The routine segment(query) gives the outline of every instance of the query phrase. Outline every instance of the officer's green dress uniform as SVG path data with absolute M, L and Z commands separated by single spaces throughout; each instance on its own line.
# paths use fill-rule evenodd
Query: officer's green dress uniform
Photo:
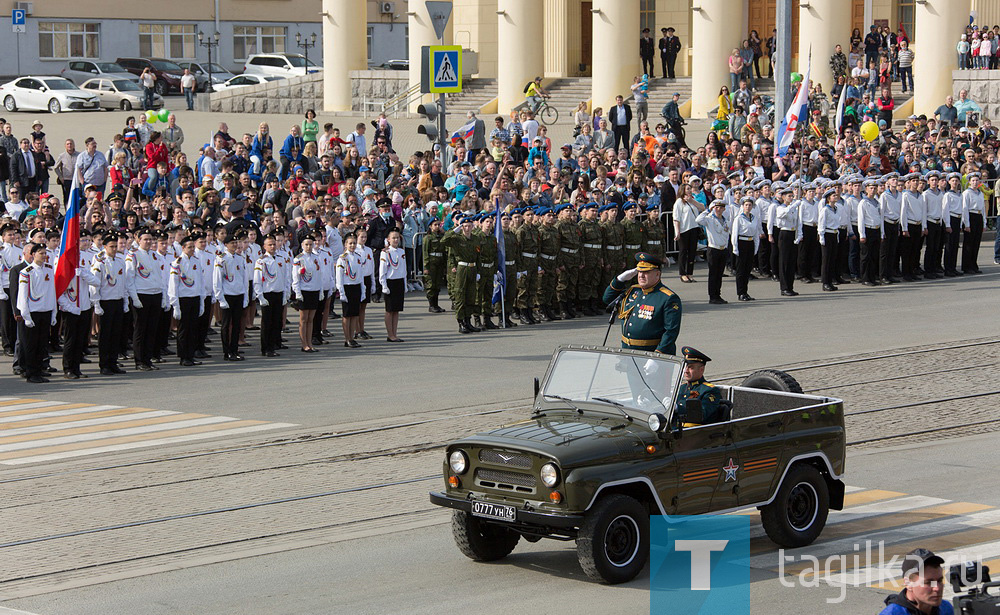
M 444 235 L 442 241 L 449 251 L 455 262 L 453 302 L 457 320 L 461 322 L 468 321 L 472 316 L 476 298 L 476 280 L 478 256 L 480 245 L 478 238 L 474 234 L 467 238 L 462 232 L 451 232 Z
M 604 260 L 605 265 L 604 271 L 601 275 L 602 287 L 606 287 L 625 267 L 626 257 L 624 250 L 624 230 L 620 222 L 607 220 L 601 224 L 603 238 Z M 612 203 L 601 207 L 606 208 L 616 207 Z
M 543 223 L 539 228 L 539 265 L 542 270 L 539 277 L 536 304 L 543 311 L 551 311 L 555 304 L 557 259 L 560 252 L 560 234 L 555 225 L 547 225 Z M 549 208 L 542 208 L 543 215 L 547 213 Z
M 574 307 L 578 296 L 578 288 L 582 258 L 581 252 L 582 247 L 581 232 L 578 224 L 573 220 L 564 220 L 556 223 L 560 241 L 560 249 L 556 263 L 559 268 L 556 290 L 557 299 L 561 306 L 564 313 L 570 317 L 575 317 Z M 569 207 L 568 203 L 560 206 L 560 209 Z
M 685 405 L 688 400 L 699 399 L 701 403 L 703 418 L 703 424 L 717 423 L 721 420 L 720 409 L 720 403 L 723 399 L 720 391 L 716 386 L 707 382 L 702 378 L 689 382 L 682 382 L 678 390 L 677 401 L 677 413 L 682 415 L 685 411 Z M 682 348 L 682 353 L 688 363 L 698 362 L 706 363 L 712 359 L 691 347 L 686 346 Z
M 583 267 L 579 274 L 578 289 L 579 302 L 586 312 L 593 314 L 598 295 L 603 287 L 603 233 L 600 224 L 597 220 L 580 220 L 579 227 L 582 241 Z M 597 208 L 596 202 L 585 205 L 584 209 Z
M 513 312 L 516 308 L 516 300 L 518 292 L 518 277 L 521 273 L 523 268 L 520 253 L 520 245 L 514 229 L 503 230 L 505 258 L 504 264 L 505 268 L 504 314 L 508 322 Z M 495 311 L 501 310 L 500 306 L 496 306 Z M 514 323 L 506 322 L 509 327 Z
M 472 312 L 474 316 L 482 315 L 486 319 L 491 318 L 493 314 L 492 299 L 495 275 L 497 270 L 497 262 L 498 250 L 496 238 L 492 233 L 488 234 L 478 229 L 472 235 L 478 240 L 479 248 L 479 254 L 477 271 L 478 275 L 476 295 L 476 305 Z
M 442 241 L 443 235 L 430 232 L 424 236 L 422 251 L 424 272 L 423 279 L 425 293 L 432 311 L 439 311 L 439 294 L 440 288 L 445 279 L 446 266 L 445 247 Z
M 644 232 L 643 237 L 643 251 L 652 255 L 663 262 L 665 262 L 665 233 L 663 223 L 659 218 L 658 211 L 653 205 L 647 210 L 648 216 L 642 227 Z
M 517 290 L 516 308 L 522 312 L 530 312 L 536 305 L 536 297 L 538 290 L 539 247 L 540 241 L 539 229 L 537 225 L 525 222 L 518 228 L 516 232 L 520 253 L 520 265 L 516 284 Z
M 606 304 L 610 304 L 619 296 L 625 294 L 617 310 L 617 318 L 622 321 L 621 348 L 661 352 L 667 354 L 676 354 L 676 340 L 679 334 L 682 314 L 682 307 L 680 298 L 660 282 L 646 291 L 637 284 L 622 283 L 615 278 L 604 292 L 603 299 Z M 641 271 L 648 271 L 661 268 L 662 263 L 647 253 L 636 254 L 637 268 Z

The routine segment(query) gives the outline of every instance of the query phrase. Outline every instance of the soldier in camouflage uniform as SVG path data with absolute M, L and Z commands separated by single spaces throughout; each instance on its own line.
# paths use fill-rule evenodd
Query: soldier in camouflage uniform
M 461 220 L 460 228 L 457 232 L 453 229 L 444 235 L 441 242 L 449 249 L 449 259 L 454 261 L 453 305 L 459 325 L 459 330 L 462 334 L 477 332 L 482 330 L 472 325 L 471 319 L 475 303 L 477 263 L 480 246 L 479 241 L 473 234 L 473 222 L 471 217 L 466 217 Z
M 578 303 L 583 314 L 589 316 L 597 316 L 602 312 L 598 304 L 599 296 L 603 294 L 604 288 L 601 284 L 604 278 L 603 271 L 604 262 L 603 255 L 603 231 L 597 219 L 598 215 L 598 205 L 593 201 L 581 207 L 581 214 L 583 218 L 579 224 L 582 244 L 583 268 L 580 272 L 578 291 L 579 296 Z
M 446 311 L 439 306 L 439 293 L 441 285 L 445 281 L 447 266 L 445 254 L 445 248 L 442 242 L 443 236 L 441 220 L 433 220 L 428 231 L 423 240 L 423 278 L 425 293 L 429 303 L 428 311 L 432 313 L 441 313 Z
M 629 201 L 624 204 L 625 219 L 622 224 L 624 235 L 624 258 L 627 263 L 631 263 L 635 254 L 641 251 L 645 241 L 644 237 L 645 231 L 640 220 L 638 219 L 639 207 L 637 203 L 633 201 Z
M 534 210 L 526 207 L 523 211 L 523 223 L 518 226 L 515 232 L 520 250 L 519 261 L 520 266 L 518 271 L 516 280 L 517 294 L 516 307 L 519 321 L 523 324 L 537 324 L 533 310 L 534 310 L 538 288 L 539 250 L 540 238 Z
M 457 256 L 453 250 L 448 250 L 446 258 L 446 274 L 447 290 L 454 309 L 456 298 L 455 286 L 457 271 Z M 455 223 L 451 229 L 445 232 L 442 238 L 442 244 L 447 244 L 446 240 L 451 235 L 460 232 L 461 226 L 461 214 L 453 214 Z
M 515 231 L 515 218 L 518 225 L 524 223 L 520 209 L 514 209 L 510 213 L 504 212 L 501 217 L 501 225 L 503 230 L 505 259 L 504 264 L 505 280 L 503 314 L 503 326 L 509 328 L 516 326 L 511 317 L 517 314 L 516 302 L 517 292 L 517 280 L 521 267 L 520 248 Z
M 557 259 L 560 252 L 560 233 L 556 226 L 556 213 L 550 208 L 544 207 L 537 211 L 536 215 L 541 216 L 543 221 L 539 229 L 539 268 L 538 291 L 536 297 L 536 304 L 546 321 L 560 320 L 555 302 L 557 275 Z
M 560 316 L 565 319 L 576 318 L 575 305 L 578 295 L 578 287 L 581 267 L 583 263 L 581 251 L 582 247 L 581 232 L 579 226 L 575 220 L 575 212 L 569 204 L 563 204 L 558 207 L 558 220 L 557 226 L 560 242 L 560 250 L 557 261 L 558 278 L 556 292 L 558 303 L 561 309 Z
M 602 206 L 606 220 L 601 224 L 602 228 L 604 252 L 604 270 L 602 274 L 602 287 L 606 288 L 619 272 L 624 271 L 626 260 L 624 250 L 624 228 L 617 219 L 619 209 L 612 203 Z
M 647 218 L 642 225 L 644 232 L 644 240 L 642 250 L 663 263 L 667 262 L 665 256 L 665 230 L 660 215 L 659 205 L 655 203 L 647 206 L 646 211 Z
M 476 307 L 473 311 L 476 321 L 476 326 L 480 326 L 480 313 L 482 316 L 482 326 L 486 329 L 498 329 L 499 327 L 492 321 L 493 311 L 492 299 L 494 286 L 494 280 L 497 269 L 498 246 L 494 232 L 494 214 L 489 211 L 478 215 L 480 225 L 475 234 L 480 246 L 477 273 L 478 273 L 476 299 Z

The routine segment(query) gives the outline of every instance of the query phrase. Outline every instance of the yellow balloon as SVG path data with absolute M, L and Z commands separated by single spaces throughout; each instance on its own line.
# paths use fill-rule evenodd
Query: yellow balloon
M 878 126 L 874 121 L 866 121 L 860 128 L 860 134 L 866 141 L 871 142 L 878 138 L 880 133 Z

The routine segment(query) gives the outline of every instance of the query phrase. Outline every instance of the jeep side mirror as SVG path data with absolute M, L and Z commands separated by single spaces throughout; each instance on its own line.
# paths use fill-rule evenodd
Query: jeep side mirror
M 533 380 L 533 392 L 534 394 L 532 398 L 537 399 L 538 396 L 540 391 L 540 384 L 539 380 L 536 376 Z
M 685 411 L 682 422 L 691 423 L 700 425 L 704 423 L 703 411 L 700 399 L 693 399 L 685 401 Z

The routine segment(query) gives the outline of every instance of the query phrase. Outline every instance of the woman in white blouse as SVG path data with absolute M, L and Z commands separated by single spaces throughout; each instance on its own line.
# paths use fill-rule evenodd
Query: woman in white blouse
M 365 293 L 365 298 L 361 300 L 358 321 L 358 327 L 354 335 L 355 339 L 359 338 L 368 340 L 372 339 L 365 329 L 365 318 L 367 305 L 374 292 L 374 259 L 372 249 L 366 245 L 368 234 L 366 229 L 360 229 L 357 233 L 357 239 L 355 251 L 358 255 L 361 262 L 361 271 Z
M 294 258 L 292 265 L 292 289 L 298 303 L 299 317 L 299 334 L 302 352 L 319 352 L 311 345 L 313 323 L 319 304 L 319 298 L 322 291 L 323 279 L 322 267 L 317 255 L 314 251 L 314 239 L 312 235 L 305 235 L 300 242 L 302 252 Z
M 383 249 L 380 255 L 380 265 L 379 272 L 380 282 L 385 298 L 385 324 L 388 342 L 404 342 L 397 336 L 399 318 L 399 314 L 403 309 L 405 289 L 406 265 L 405 250 L 401 247 L 402 241 L 402 234 L 397 230 L 392 230 L 387 237 L 389 246 Z
M 687 184 L 681 184 L 679 188 L 673 211 L 674 215 L 674 228 L 678 243 L 678 268 L 681 281 L 686 283 L 695 282 L 692 276 L 698 240 L 701 230 L 696 220 L 698 214 L 704 211 L 700 203 L 692 196 L 690 188 Z
M 336 265 L 336 287 L 340 295 L 342 303 L 342 325 L 345 338 L 344 347 L 357 348 L 361 345 L 354 339 L 360 328 L 358 323 L 361 303 L 368 297 L 361 272 L 362 263 L 356 249 L 358 243 L 355 235 L 347 235 L 344 239 L 344 251 L 338 258 Z

